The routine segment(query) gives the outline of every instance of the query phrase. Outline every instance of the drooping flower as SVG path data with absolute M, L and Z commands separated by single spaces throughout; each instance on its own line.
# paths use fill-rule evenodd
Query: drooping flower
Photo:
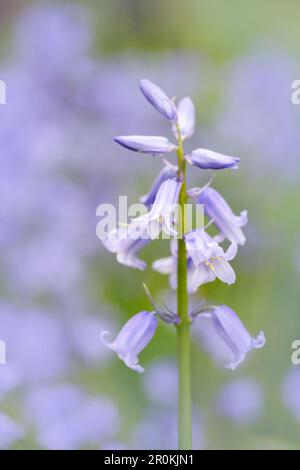
M 192 136 L 194 132 L 195 126 L 195 109 L 194 105 L 192 101 L 189 97 L 185 97 L 179 102 L 177 106 L 178 116 L 178 124 L 180 131 L 180 135 L 183 140 Z M 176 138 L 178 138 L 178 133 L 176 124 L 173 123 L 172 130 Z
M 132 224 L 138 226 L 141 232 L 146 231 L 148 238 L 155 239 L 162 230 L 166 235 L 177 236 L 177 232 L 174 227 L 174 215 L 178 199 L 181 186 L 181 182 L 175 179 L 168 179 L 162 183 L 158 191 L 151 209 L 148 213 L 132 220 Z
M 196 333 L 204 347 L 212 356 L 218 364 L 226 365 L 225 367 L 234 370 L 245 358 L 248 353 L 253 349 L 258 349 L 263 347 L 265 343 L 265 337 L 263 332 L 261 331 L 256 338 L 251 337 L 244 325 L 234 311 L 227 306 L 221 305 L 199 315 L 195 321 Z
M 177 112 L 176 107 L 173 101 L 156 85 L 150 81 L 146 79 L 142 79 L 140 82 L 140 88 L 142 92 L 145 97 L 156 110 L 166 118 L 172 121 L 177 121 Z
M 159 136 L 148 136 L 132 135 L 130 136 L 121 136 L 115 137 L 115 141 L 124 147 L 128 149 L 136 152 L 147 153 L 154 155 L 158 155 L 170 152 L 176 150 L 176 146 L 170 142 L 167 138 Z
M 202 148 L 200 148 L 193 151 L 191 155 L 187 155 L 185 158 L 188 163 L 192 165 L 203 169 L 207 169 L 218 170 L 230 168 L 231 169 L 238 169 L 238 164 L 240 160 L 238 157 L 230 156 L 225 155 L 214 151 Z
M 139 364 L 138 357 L 139 353 L 145 348 L 155 334 L 158 321 L 155 312 L 142 311 L 131 318 L 123 327 L 114 341 L 110 343 L 104 340 L 108 333 L 107 331 L 102 331 L 101 336 L 102 342 L 109 348 L 115 351 L 120 359 L 126 364 L 126 366 L 140 373 L 144 372 L 144 368 Z
M 149 209 L 154 202 L 158 191 L 162 183 L 167 180 L 176 178 L 178 169 L 178 167 L 169 163 L 168 163 L 159 174 L 155 180 L 151 188 L 148 193 L 140 198 L 140 202 L 142 203 Z
M 204 229 L 197 229 L 187 233 L 185 236 L 185 240 L 188 254 L 191 258 L 196 268 L 190 283 L 190 288 L 192 292 L 195 292 L 199 286 L 205 283 L 213 281 L 217 278 L 230 285 L 234 283 L 236 278 L 235 273 L 228 261 L 231 261 L 236 256 L 237 250 L 237 245 L 233 242 L 225 253 L 223 249 L 210 235 L 206 233 Z
M 242 228 L 248 223 L 247 211 L 242 211 L 239 216 L 235 215 L 229 205 L 219 193 L 214 189 L 209 187 L 202 191 L 197 198 L 195 198 L 196 203 L 203 204 L 205 213 L 214 223 L 220 231 L 220 241 L 225 238 L 232 242 L 240 245 L 244 245 L 246 238 L 242 230 Z
M 106 249 L 111 252 L 116 254 L 118 262 L 124 265 L 142 270 L 146 269 L 146 263 L 138 258 L 139 251 L 145 247 L 151 240 L 142 234 L 138 235 L 136 228 L 131 225 L 127 227 L 120 227 L 111 231 L 107 238 L 101 240 Z

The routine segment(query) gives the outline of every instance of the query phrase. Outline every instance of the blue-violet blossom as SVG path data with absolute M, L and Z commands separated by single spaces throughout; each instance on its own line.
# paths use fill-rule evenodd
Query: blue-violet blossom
M 124 147 L 128 149 L 136 152 L 147 153 L 154 155 L 159 155 L 176 150 L 176 146 L 170 142 L 167 138 L 159 136 L 148 136 L 133 135 L 129 136 L 121 136 L 115 137 L 115 141 Z
M 225 155 L 214 151 L 202 148 L 200 148 L 193 151 L 191 155 L 187 155 L 185 158 L 188 163 L 192 165 L 203 169 L 207 169 L 218 170 L 230 168 L 231 169 L 238 169 L 238 164 L 240 160 L 238 157 L 230 156 Z
M 235 369 L 245 358 L 248 353 L 253 349 L 258 349 L 263 347 L 265 343 L 265 337 L 263 332 L 261 331 L 256 338 L 251 337 L 244 325 L 234 311 L 227 306 L 223 305 L 212 308 L 210 311 L 202 313 L 198 316 L 196 321 L 198 325 L 197 331 L 204 346 L 217 362 L 222 362 L 226 368 Z
M 230 285 L 234 283 L 236 278 L 235 273 L 228 261 L 230 261 L 235 258 L 237 251 L 237 245 L 233 242 L 225 253 L 223 249 L 211 236 L 202 229 L 196 229 L 189 232 L 184 236 L 188 254 L 196 267 L 193 277 L 191 281 L 192 285 L 190 287 L 193 292 L 201 285 L 205 283 L 210 282 L 218 278 L 223 282 Z
M 214 223 L 220 231 L 219 241 L 226 239 L 240 245 L 244 245 L 246 238 L 242 230 L 242 228 L 248 223 L 247 211 L 245 210 L 241 212 L 239 216 L 235 215 L 229 205 L 219 193 L 214 188 L 206 188 L 205 190 L 200 192 L 199 196 L 195 198 L 195 203 L 203 204 L 205 213 Z
M 173 123 L 172 130 L 174 135 L 178 140 L 178 135 L 177 124 L 179 125 L 181 139 L 184 140 L 191 137 L 193 135 L 195 127 L 195 109 L 194 105 L 192 101 L 189 97 L 185 97 L 179 102 L 177 106 L 178 114 L 178 124 Z
M 158 191 L 162 183 L 167 180 L 176 178 L 178 170 L 178 167 L 169 163 L 167 163 L 163 169 L 161 171 L 155 180 L 151 188 L 148 193 L 140 198 L 140 202 L 142 203 L 149 209 L 154 202 Z
M 144 368 L 139 364 L 138 357 L 139 353 L 146 347 L 154 335 L 157 327 L 157 323 L 156 312 L 142 311 L 131 318 L 123 327 L 114 341 L 110 343 L 104 340 L 108 333 L 108 331 L 102 331 L 101 336 L 102 342 L 109 348 L 115 351 L 120 359 L 126 364 L 126 366 L 140 373 L 144 372 Z
M 142 79 L 140 82 L 140 89 L 145 97 L 152 105 L 156 110 L 166 118 L 172 121 L 177 121 L 177 112 L 176 107 L 173 101 L 156 85 L 150 81 L 146 79 Z
M 141 232 L 146 230 L 148 238 L 155 239 L 162 230 L 166 235 L 177 236 L 177 232 L 174 227 L 174 221 L 175 211 L 177 206 L 180 188 L 182 183 L 175 179 L 168 179 L 162 183 L 158 191 L 151 209 L 148 213 L 132 220 L 132 224 L 138 225 Z

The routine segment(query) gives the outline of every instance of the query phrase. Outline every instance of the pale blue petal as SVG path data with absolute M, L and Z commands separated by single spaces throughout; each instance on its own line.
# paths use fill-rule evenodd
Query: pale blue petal
M 142 79 L 140 82 L 140 88 L 142 92 L 145 97 L 156 110 L 166 118 L 172 121 L 177 121 L 177 112 L 176 107 L 173 101 L 156 85 L 150 81 L 146 79 Z

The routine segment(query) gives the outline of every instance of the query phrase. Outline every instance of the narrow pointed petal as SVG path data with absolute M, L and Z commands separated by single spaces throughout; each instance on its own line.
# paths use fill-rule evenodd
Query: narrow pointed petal
M 157 260 L 153 262 L 152 266 L 153 270 L 162 274 L 170 275 L 176 268 L 176 261 L 171 255 L 170 257 L 162 258 Z
M 220 170 L 229 168 L 230 169 L 238 169 L 238 164 L 240 160 L 238 157 L 224 155 L 204 148 L 200 148 L 193 151 L 191 155 L 185 156 L 188 163 L 194 166 L 204 169 Z
M 181 138 L 184 140 L 191 137 L 193 135 L 195 128 L 195 107 L 192 101 L 189 97 L 184 97 L 179 103 L 177 107 L 178 115 L 178 125 L 180 130 Z M 172 130 L 175 137 L 178 138 L 177 126 L 173 123 Z
M 236 243 L 232 243 L 229 247 L 225 253 L 224 259 L 225 257 L 226 261 L 230 261 L 234 259 L 236 256 L 238 248 L 238 245 Z
M 188 288 L 189 293 L 195 293 L 200 286 L 207 283 L 211 282 L 215 280 L 215 275 L 211 268 L 203 263 L 200 264 L 196 266 L 188 268 L 188 276 L 187 280 Z
M 213 266 L 215 273 L 216 277 L 226 284 L 231 285 L 236 281 L 236 276 L 234 271 L 230 264 L 225 260 L 217 260 L 219 259 L 215 260 Z
M 207 188 L 202 192 L 195 199 L 196 202 L 204 205 L 205 214 L 210 218 L 214 220 L 214 224 L 219 228 L 221 234 L 231 242 L 241 245 L 245 245 L 246 238 L 242 230 L 242 228 L 248 223 L 247 212 L 245 210 L 241 212 L 240 216 L 236 216 L 233 212 L 231 208 L 222 196 L 214 188 Z
M 177 119 L 177 112 L 176 107 L 173 101 L 156 85 L 150 81 L 146 79 L 142 79 L 140 82 L 140 88 L 142 92 L 145 97 L 154 108 L 162 115 L 167 119 L 175 122 Z
M 115 137 L 115 141 L 124 147 L 128 149 L 136 152 L 147 153 L 151 154 L 156 155 L 167 153 L 176 150 L 176 146 L 170 142 L 167 138 L 159 136 L 146 136 L 134 135 L 132 136 L 121 136 Z
M 113 342 L 107 342 L 106 337 L 108 333 L 107 331 L 102 331 L 101 336 L 102 342 L 109 348 L 116 352 L 121 360 L 130 368 L 139 373 L 143 372 L 144 368 L 139 364 L 138 357 L 139 353 L 146 347 L 154 335 L 157 327 L 157 320 L 155 312 L 142 311 L 131 318 L 123 327 L 116 338 Z

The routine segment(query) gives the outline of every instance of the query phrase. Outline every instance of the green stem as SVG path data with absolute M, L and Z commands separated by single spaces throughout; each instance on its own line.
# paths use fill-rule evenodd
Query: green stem
M 179 203 L 181 210 L 180 226 L 179 228 L 180 238 L 178 242 L 177 288 L 177 304 L 178 314 L 180 321 L 177 327 L 177 344 L 178 366 L 178 445 L 179 449 L 188 450 L 192 448 L 191 404 L 191 395 L 190 336 L 190 322 L 188 308 L 187 279 L 187 259 L 185 242 L 182 237 L 184 233 L 185 225 L 186 182 L 185 160 L 184 157 L 182 141 L 178 127 L 178 148 L 177 152 L 178 160 L 179 174 L 182 181 L 182 185 L 179 197 Z

